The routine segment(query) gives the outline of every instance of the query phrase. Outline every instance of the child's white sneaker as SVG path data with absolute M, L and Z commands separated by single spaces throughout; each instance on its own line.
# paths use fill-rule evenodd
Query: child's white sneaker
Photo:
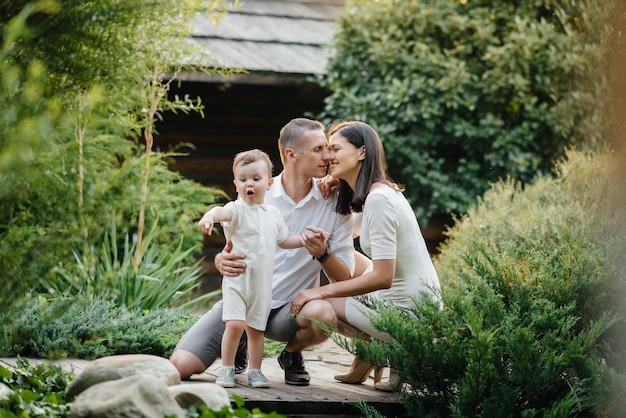
M 270 388 L 270 382 L 263 374 L 260 369 L 250 369 L 248 372 L 248 377 L 249 383 L 252 387 L 259 388 Z
M 234 380 L 235 373 L 234 366 L 225 367 L 220 367 L 218 376 L 215 383 L 220 386 L 226 388 L 231 388 L 235 387 L 235 378 Z

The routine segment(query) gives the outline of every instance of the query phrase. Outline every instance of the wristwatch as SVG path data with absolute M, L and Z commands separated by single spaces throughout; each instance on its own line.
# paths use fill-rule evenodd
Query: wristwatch
M 325 250 L 323 254 L 318 258 L 314 256 L 312 257 L 313 259 L 319 261 L 317 262 L 323 263 L 327 261 L 329 257 L 329 254 L 330 246 L 327 240 L 325 243 Z
M 323 254 L 318 258 L 313 256 L 313 258 L 317 260 L 318 262 L 322 263 L 326 262 L 329 258 L 329 255 L 328 248 L 326 248 Z

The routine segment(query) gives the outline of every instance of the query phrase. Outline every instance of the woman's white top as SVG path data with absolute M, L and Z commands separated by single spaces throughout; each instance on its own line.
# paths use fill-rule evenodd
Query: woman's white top
M 396 269 L 392 286 L 388 289 L 381 289 L 376 293 L 379 298 L 400 307 L 409 308 L 414 307 L 413 298 L 420 300 L 425 294 L 441 303 L 440 294 L 440 283 L 432 261 L 413 210 L 402 193 L 387 186 L 379 186 L 371 191 L 367 197 L 363 208 L 362 223 L 360 234 L 360 244 L 364 253 L 373 260 L 396 260 Z

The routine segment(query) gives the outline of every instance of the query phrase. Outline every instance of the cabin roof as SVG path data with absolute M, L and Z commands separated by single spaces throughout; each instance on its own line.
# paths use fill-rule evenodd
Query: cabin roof
M 216 25 L 206 16 L 198 15 L 193 22 L 192 42 L 199 44 L 208 53 L 214 56 L 219 67 L 226 68 L 240 68 L 252 73 L 272 73 L 290 75 L 315 75 L 324 73 L 327 60 L 327 46 L 332 40 L 336 28 L 335 21 L 344 9 L 344 0 L 240 0 L 238 7 L 230 11 Z

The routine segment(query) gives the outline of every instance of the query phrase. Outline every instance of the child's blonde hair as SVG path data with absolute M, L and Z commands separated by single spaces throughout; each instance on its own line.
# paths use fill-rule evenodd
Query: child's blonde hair
M 235 172 L 235 168 L 241 165 L 244 166 L 257 161 L 261 160 L 265 162 L 267 166 L 268 170 L 268 177 L 272 178 L 273 165 L 268 155 L 264 152 L 258 149 L 251 149 L 253 150 L 244 151 L 237 154 L 234 159 L 233 164 L 233 175 Z

